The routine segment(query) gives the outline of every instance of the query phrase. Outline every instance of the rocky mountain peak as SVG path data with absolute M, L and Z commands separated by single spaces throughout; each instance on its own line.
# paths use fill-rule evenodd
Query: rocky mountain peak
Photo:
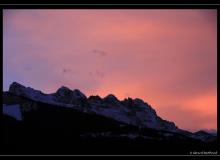
M 24 96 L 24 97 L 39 101 L 42 100 L 43 102 L 43 99 L 42 98 L 46 95 L 41 92 L 42 91 L 36 90 L 30 87 L 26 87 L 16 82 L 14 82 L 10 85 L 9 90 L 9 92 L 15 95 L 20 96 Z
M 45 94 L 40 91 L 32 89 L 33 88 L 23 86 L 16 82 L 13 82 L 10 87 L 8 91 L 18 96 L 23 96 L 30 99 L 37 101 L 42 102 L 49 104 L 57 105 L 65 107 L 68 106 L 76 109 L 80 111 L 82 110 L 89 113 L 94 113 L 111 118 L 124 123 L 131 124 L 137 126 L 165 130 L 176 130 L 177 128 L 174 123 L 164 120 L 157 115 L 155 110 L 149 105 L 139 98 L 131 99 L 133 98 L 127 98 L 122 101 L 118 100 L 117 97 L 112 94 L 108 95 L 102 99 L 101 97 L 97 96 L 90 96 L 87 100 L 87 98 L 80 90 L 76 89 L 72 90 L 67 87 L 63 86 L 58 89 L 55 93 L 51 94 Z
M 75 94 L 75 98 L 76 97 L 80 99 L 87 99 L 87 98 L 80 90 L 76 89 L 74 89 L 73 92 Z
M 115 95 L 111 94 L 107 95 L 105 98 L 104 96 L 104 100 L 115 101 L 119 101 Z
M 81 101 L 85 101 L 87 99 L 85 95 L 80 91 L 78 89 L 72 90 L 67 87 L 63 86 L 59 88 L 54 95 L 55 95 L 57 101 L 60 102 L 68 104 L 77 104 L 81 102 Z
M 26 87 L 16 82 L 14 82 L 10 85 L 9 90 L 10 91 L 8 92 L 13 93 L 17 95 L 21 95 L 21 94 L 26 88 Z
M 102 101 L 102 98 L 100 96 L 96 95 L 97 96 L 91 95 L 93 96 L 89 96 L 88 100 L 93 101 Z
M 56 95 L 63 96 L 67 95 L 71 93 L 73 93 L 71 92 L 73 91 L 68 88 L 64 86 L 61 87 L 56 91 Z

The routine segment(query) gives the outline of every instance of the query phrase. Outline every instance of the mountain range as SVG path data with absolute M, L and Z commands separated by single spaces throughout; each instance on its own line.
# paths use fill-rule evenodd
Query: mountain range
M 99 95 L 87 97 L 81 91 L 77 89 L 72 90 L 64 86 L 60 87 L 55 93 L 47 94 L 29 87 L 26 87 L 14 81 L 10 86 L 8 91 L 3 93 L 3 111 L 5 138 L 5 146 L 4 153 L 15 154 L 22 154 L 26 153 L 33 154 L 189 154 L 190 151 L 201 150 L 217 150 L 217 135 L 211 134 L 203 130 L 193 133 L 177 127 L 175 123 L 164 119 L 158 116 L 156 112 L 151 105 L 138 98 L 127 98 L 121 101 L 111 93 L 102 99 Z

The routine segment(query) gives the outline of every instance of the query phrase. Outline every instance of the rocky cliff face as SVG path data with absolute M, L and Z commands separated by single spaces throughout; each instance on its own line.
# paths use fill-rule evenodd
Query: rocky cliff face
M 115 96 L 111 94 L 103 98 L 103 99 L 98 96 L 91 96 L 88 98 L 81 92 L 77 89 L 72 90 L 64 86 L 58 89 L 55 93 L 49 94 L 45 94 L 40 91 L 33 89 L 29 87 L 26 87 L 14 81 L 9 88 L 9 92 L 13 94 L 18 96 L 22 96 L 33 100 L 50 104 L 62 106 L 67 107 L 72 107 L 79 110 L 90 113 L 94 113 L 100 115 L 106 116 L 121 122 L 134 125 L 143 128 L 151 128 L 160 130 L 164 130 L 175 131 L 178 129 L 174 123 L 164 120 L 156 114 L 156 112 L 150 105 L 146 103 L 142 100 L 137 98 L 135 99 L 128 98 L 123 100 L 124 101 L 119 101 Z

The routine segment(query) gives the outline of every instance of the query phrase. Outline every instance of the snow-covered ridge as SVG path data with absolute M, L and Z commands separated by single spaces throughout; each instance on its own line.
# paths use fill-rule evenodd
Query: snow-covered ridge
M 98 96 L 90 96 L 88 99 L 83 93 L 76 89 L 72 90 L 68 88 L 63 86 L 54 93 L 50 94 L 45 94 L 40 91 L 34 89 L 29 87 L 26 87 L 14 81 L 9 88 L 9 92 L 15 95 L 25 97 L 37 101 L 54 105 L 57 105 L 65 107 L 73 107 L 73 108 L 84 112 L 93 113 L 114 119 L 118 121 L 123 122 L 127 124 L 131 124 L 143 128 L 151 128 L 161 130 L 166 130 L 175 132 L 178 129 L 174 123 L 164 120 L 158 116 L 157 116 L 156 112 L 150 105 L 146 103 L 142 100 L 137 98 L 135 99 L 128 98 L 123 100 L 124 101 L 119 101 L 115 96 L 111 94 L 102 99 Z

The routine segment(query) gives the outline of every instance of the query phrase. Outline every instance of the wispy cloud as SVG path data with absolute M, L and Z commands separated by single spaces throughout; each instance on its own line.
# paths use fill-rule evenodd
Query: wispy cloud
M 198 129 L 203 127 L 210 128 L 215 128 L 217 123 L 215 120 L 216 116 L 217 74 L 217 14 L 216 10 L 192 10 L 188 9 L 184 10 L 118 10 L 20 10 L 6 9 L 3 13 L 3 76 L 4 90 L 7 90 L 10 83 L 14 81 L 19 81 L 25 85 L 40 89 L 45 92 L 53 92 L 62 85 L 80 89 L 88 95 L 93 94 L 97 94 L 103 96 L 112 93 L 122 99 L 128 96 L 133 98 L 137 97 L 142 98 L 158 110 L 159 114 L 168 119 L 177 122 L 179 126 L 194 129 Z M 199 115 L 194 117 L 192 108 L 194 108 Z M 196 121 L 195 125 L 188 123 Z
M 105 73 L 101 71 L 97 70 L 96 71 L 92 71 L 92 73 L 90 70 L 89 75 L 93 77 L 97 77 L 103 79 L 105 75 Z
M 94 50 L 91 52 L 101 57 L 103 57 L 107 55 L 108 53 L 104 51 L 98 50 Z
M 71 73 L 72 71 L 72 69 L 62 69 L 62 73 Z

